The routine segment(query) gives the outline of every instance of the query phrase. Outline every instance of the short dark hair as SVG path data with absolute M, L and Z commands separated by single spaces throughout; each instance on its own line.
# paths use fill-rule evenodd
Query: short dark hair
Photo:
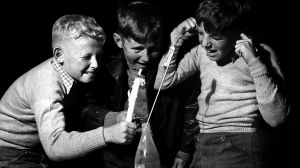
M 151 4 L 146 2 L 139 1 L 135 1 L 133 2 L 132 2 L 127 5 L 123 5 L 118 8 L 117 13 L 117 31 L 119 34 L 125 38 L 129 37 L 140 43 L 143 43 L 150 40 L 152 41 L 161 37 L 163 30 L 162 21 L 162 17 L 160 12 L 158 8 Z
M 213 35 L 223 35 L 230 31 L 241 30 L 247 28 L 247 24 L 249 20 L 251 15 L 251 11 L 252 1 L 250 0 L 205 0 L 200 3 L 196 12 L 195 16 L 198 26 L 202 21 L 205 31 Z

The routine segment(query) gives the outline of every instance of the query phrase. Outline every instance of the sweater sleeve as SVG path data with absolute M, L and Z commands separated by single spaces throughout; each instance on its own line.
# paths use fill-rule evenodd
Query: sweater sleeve
M 32 110 L 34 111 L 39 134 L 40 139 L 44 149 L 49 158 L 55 161 L 67 160 L 83 156 L 89 152 L 105 146 L 105 141 L 103 135 L 103 127 L 100 127 L 91 131 L 81 132 L 74 131 L 70 132 L 65 132 L 65 118 L 63 112 L 64 108 L 61 100 L 57 99 L 44 99 L 36 102 L 32 105 Z
M 248 64 L 250 71 L 251 75 L 253 78 L 256 90 L 256 95 L 260 112 L 265 121 L 271 126 L 275 127 L 279 125 L 284 122 L 289 112 L 289 107 L 287 103 L 287 99 L 285 95 L 285 84 L 283 76 L 280 69 L 276 58 L 274 52 L 270 52 L 269 55 L 270 61 L 264 61 L 265 58 L 259 57 Z
M 198 69 L 198 63 L 199 53 L 198 47 L 194 47 L 190 52 L 186 53 L 182 59 L 181 59 L 177 65 L 178 60 L 177 62 L 176 58 L 177 60 L 178 49 L 176 48 L 172 56 L 169 66 L 164 66 L 165 63 L 168 55 L 164 55 L 161 60 L 159 64 L 158 71 L 155 83 L 154 88 L 157 89 L 159 88 L 163 79 L 165 79 L 164 80 L 161 87 L 162 90 L 167 89 L 178 84 L 182 82 L 186 79 L 194 74 Z

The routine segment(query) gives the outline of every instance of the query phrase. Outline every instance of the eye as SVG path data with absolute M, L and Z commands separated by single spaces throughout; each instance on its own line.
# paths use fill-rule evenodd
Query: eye
M 221 40 L 225 39 L 225 37 L 220 35 L 215 35 L 211 36 L 212 39 L 217 40 Z
M 209 34 L 209 37 L 214 40 L 221 40 L 225 39 L 225 35 L 221 33 L 218 33 L 214 34 Z
M 131 49 L 133 50 L 133 51 L 137 53 L 141 52 L 144 48 L 145 47 L 135 47 Z
M 87 54 L 83 56 L 82 55 L 81 59 L 86 60 L 90 60 L 92 56 L 92 54 Z

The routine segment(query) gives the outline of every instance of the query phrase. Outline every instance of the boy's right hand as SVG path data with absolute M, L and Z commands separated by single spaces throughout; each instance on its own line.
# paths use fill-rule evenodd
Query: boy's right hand
M 104 133 L 104 137 L 107 143 L 123 144 L 127 144 L 131 143 L 134 138 L 135 132 L 136 134 L 136 129 L 137 127 L 135 123 L 122 121 L 110 127 L 108 127 L 103 129 Z
M 172 31 L 170 36 L 171 40 L 171 46 L 178 47 L 176 46 L 181 46 L 185 40 L 194 35 L 197 29 L 197 25 L 196 21 L 192 16 L 181 23 Z

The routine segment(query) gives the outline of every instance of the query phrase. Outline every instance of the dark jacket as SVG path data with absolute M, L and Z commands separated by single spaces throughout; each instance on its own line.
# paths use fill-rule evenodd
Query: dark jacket
M 172 89 L 165 91 L 161 91 L 154 108 L 150 121 L 154 142 L 159 152 L 161 165 L 169 167 L 173 164 L 174 158 L 179 150 L 186 153 L 192 154 L 194 150 L 193 138 L 194 132 L 198 130 L 198 125 L 195 120 L 195 116 L 198 109 L 196 97 L 197 95 L 197 90 L 191 90 L 191 92 L 186 92 L 186 88 L 192 88 L 190 87 L 184 87 L 184 85 L 180 85 Z M 96 100 L 91 99 L 90 102 L 92 102 L 85 110 L 83 118 L 88 119 L 86 122 L 87 129 L 92 129 L 104 125 L 103 114 L 108 112 L 107 108 L 113 111 L 123 111 L 125 103 L 128 99 L 127 92 L 129 88 L 128 86 L 127 65 L 124 56 L 120 55 L 116 57 L 112 57 L 112 59 L 101 72 L 94 84 L 97 95 L 97 102 L 103 104 L 97 107 L 92 105 Z M 104 160 L 106 163 L 107 167 L 112 167 L 119 163 L 119 167 L 133 167 L 136 149 L 139 142 L 139 134 L 131 145 L 121 145 L 109 144 L 104 150 Z M 149 65 L 147 70 L 144 70 L 146 85 L 148 105 L 148 112 L 150 112 L 153 103 L 156 96 L 157 92 L 153 87 L 156 75 L 158 62 L 157 62 L 152 65 Z M 194 95 L 189 94 L 193 92 Z M 200 87 L 194 87 L 195 89 Z

